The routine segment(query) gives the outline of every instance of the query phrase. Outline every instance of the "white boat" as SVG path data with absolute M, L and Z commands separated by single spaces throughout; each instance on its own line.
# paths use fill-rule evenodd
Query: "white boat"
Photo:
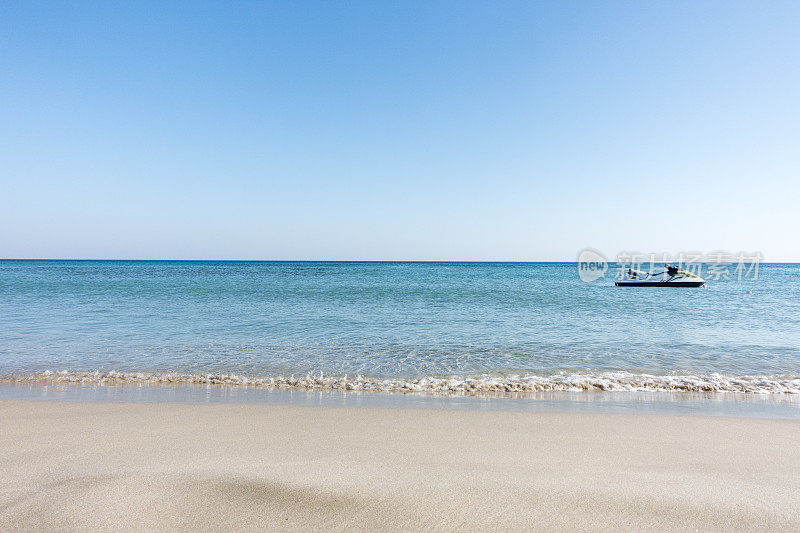
M 624 279 L 615 282 L 615 286 L 628 287 L 698 287 L 702 286 L 706 283 L 704 279 L 697 275 L 682 269 L 667 264 L 664 271 L 659 273 L 652 273 L 631 269 L 626 272 Z

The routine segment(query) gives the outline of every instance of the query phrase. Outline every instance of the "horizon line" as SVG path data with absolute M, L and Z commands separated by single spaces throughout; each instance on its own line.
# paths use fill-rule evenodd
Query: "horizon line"
M 400 259 L 182 259 L 102 258 L 0 258 L 0 261 L 75 261 L 96 262 L 107 261 L 130 262 L 241 262 L 264 263 L 389 263 L 484 263 L 489 264 L 496 263 L 519 264 L 548 263 L 578 263 L 578 259 L 568 260 L 448 260 L 444 259 L 428 260 Z M 800 260 L 795 261 L 761 261 L 760 264 L 800 264 Z M 607 261 L 608 264 L 616 264 L 618 261 Z M 644 261 L 636 264 L 647 264 L 651 261 Z M 699 261 L 699 263 L 707 263 L 707 261 Z M 659 261 L 654 264 L 662 263 Z

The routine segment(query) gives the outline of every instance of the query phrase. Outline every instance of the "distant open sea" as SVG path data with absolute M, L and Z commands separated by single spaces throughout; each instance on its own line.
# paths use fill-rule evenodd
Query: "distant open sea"
M 264 262 L 133 261 L 56 261 L 4 260 L 0 262 L 0 380 L 19 382 L 148 383 L 229 383 L 279 388 L 458 392 L 594 390 L 789 393 L 800 393 L 800 264 L 762 264 L 757 280 L 710 280 L 707 289 L 614 288 L 613 265 L 606 279 L 587 284 L 580 281 L 575 263 Z

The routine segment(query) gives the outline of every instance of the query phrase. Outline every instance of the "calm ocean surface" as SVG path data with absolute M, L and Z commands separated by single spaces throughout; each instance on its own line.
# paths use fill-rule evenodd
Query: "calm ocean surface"
M 664 388 L 640 376 L 687 376 L 729 382 L 744 376 L 759 376 L 762 389 L 800 386 L 800 264 L 761 264 L 758 280 L 711 280 L 707 289 L 641 289 L 613 287 L 612 276 L 593 283 L 581 283 L 574 263 L 448 263 L 32 261 L 0 260 L 0 375 L 30 375 L 46 371 L 223 374 L 252 377 L 267 377 L 311 374 L 365 376 L 377 380 L 413 380 L 439 378 L 501 380 L 508 376 L 533 377 L 541 383 L 553 376 L 580 376 L 634 382 L 638 388 Z

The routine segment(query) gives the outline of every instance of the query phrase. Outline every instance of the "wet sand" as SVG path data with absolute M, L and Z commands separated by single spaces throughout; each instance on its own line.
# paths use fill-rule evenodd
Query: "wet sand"
M 464 530 L 478 528 L 580 529 L 607 528 L 710 530 L 800 528 L 800 421 L 680 416 L 356 408 L 218 404 L 74 403 L 71 402 L 0 401 L 0 530 L 27 529 L 299 529 Z

